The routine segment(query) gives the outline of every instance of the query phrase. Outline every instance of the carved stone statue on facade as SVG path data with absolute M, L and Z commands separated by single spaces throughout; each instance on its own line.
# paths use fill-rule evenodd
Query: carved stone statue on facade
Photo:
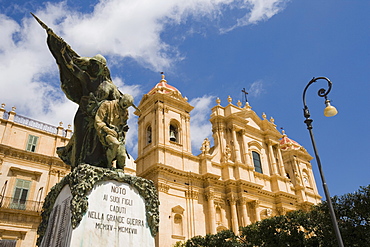
M 229 162 L 231 158 L 231 152 L 230 145 L 228 144 L 226 144 L 226 148 L 223 154 L 223 161 L 225 162 Z
M 126 133 L 128 129 L 127 125 L 128 113 L 127 108 L 133 104 L 133 99 L 128 96 L 123 95 L 113 83 L 110 76 L 110 72 L 106 64 L 106 60 L 103 56 L 99 54 L 93 57 L 81 57 L 61 38 L 53 32 L 53 31 L 34 15 L 33 16 L 48 33 L 47 44 L 58 65 L 60 72 L 61 87 L 67 98 L 80 105 L 74 117 L 74 133 L 66 147 L 58 147 L 57 152 L 60 158 L 67 164 L 74 168 L 80 164 L 85 163 L 95 166 L 111 168 L 113 160 L 117 160 L 119 168 L 123 169 L 125 164 L 126 150 L 124 147 Z M 120 104 L 121 99 L 126 102 Z M 118 116 L 120 119 L 113 119 Z M 116 106 L 122 106 L 122 109 Z
M 209 154 L 210 148 L 210 142 L 208 138 L 205 138 L 202 144 L 202 145 L 201 149 L 202 153 L 207 154 Z

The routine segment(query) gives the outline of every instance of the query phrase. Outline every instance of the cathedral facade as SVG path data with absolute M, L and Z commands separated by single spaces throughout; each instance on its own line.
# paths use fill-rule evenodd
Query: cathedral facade
M 141 110 L 134 113 L 138 115 L 138 154 L 135 164 L 131 158 L 125 168 L 125 173 L 134 174 L 154 181 L 158 191 L 160 203 L 160 219 L 159 232 L 156 238 L 156 246 L 167 247 L 195 236 L 231 229 L 237 234 L 239 227 L 276 215 L 280 215 L 292 210 L 303 209 L 320 202 L 321 197 L 318 193 L 310 162 L 312 158 L 302 146 L 277 130 L 272 118 L 268 120 L 264 114 L 260 119 L 249 104 L 234 103 L 229 96 L 224 106 L 218 98 L 211 110 L 210 120 L 212 127 L 212 141 L 206 138 L 201 146 L 200 155 L 193 155 L 191 148 L 190 113 L 193 108 L 175 87 L 169 85 L 162 74 L 162 79 L 148 93 L 143 96 L 138 107 Z M 2 104 L 0 110 L 0 244 L 4 246 L 28 247 L 35 246 L 42 205 L 45 197 L 53 185 L 57 183 L 70 171 L 70 167 L 64 164 L 56 154 L 56 147 L 65 146 L 68 142 L 72 133 L 71 127 L 65 128 L 61 124 L 57 128 L 16 114 L 14 107 L 8 112 Z
M 193 108 L 175 87 L 169 85 L 162 74 L 162 80 L 143 96 L 136 112 L 138 116 L 138 156 L 136 160 L 136 174 L 154 181 L 158 190 L 160 203 L 160 223 L 156 246 L 171 246 L 177 242 L 199 235 L 212 234 L 225 229 L 231 229 L 237 234 L 240 226 L 244 226 L 262 219 L 297 209 L 306 209 L 311 205 L 317 204 L 320 200 L 310 162 L 312 158 L 302 146 L 277 130 L 273 119 L 267 120 L 264 113 L 261 119 L 247 102 L 244 106 L 239 101 L 235 106 L 229 96 L 225 107 L 221 105 L 221 100 L 217 99 L 210 117 L 212 128 L 214 146 L 207 137 L 201 147 L 201 155 L 192 155 L 190 133 L 190 113 Z

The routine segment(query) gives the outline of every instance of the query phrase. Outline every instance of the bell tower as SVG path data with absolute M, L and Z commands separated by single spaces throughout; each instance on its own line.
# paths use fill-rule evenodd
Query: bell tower
M 187 98 L 182 96 L 179 90 L 168 84 L 162 72 L 162 78 L 148 93 L 143 96 L 139 105 L 140 112 L 134 112 L 139 116 L 138 123 L 138 157 L 136 161 L 137 165 L 136 172 L 138 176 L 146 176 L 157 165 L 163 165 L 175 168 L 181 170 L 187 170 L 186 157 L 192 156 L 191 150 L 190 129 L 190 111 L 194 108 L 187 102 Z

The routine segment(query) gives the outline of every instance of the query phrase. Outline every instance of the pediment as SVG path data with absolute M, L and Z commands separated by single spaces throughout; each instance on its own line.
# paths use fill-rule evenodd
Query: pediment
M 233 114 L 235 118 L 236 117 L 240 119 L 239 120 L 244 122 L 244 124 L 245 124 L 259 130 L 262 130 L 262 121 L 257 115 L 255 112 L 249 109 L 246 109 L 239 112 Z

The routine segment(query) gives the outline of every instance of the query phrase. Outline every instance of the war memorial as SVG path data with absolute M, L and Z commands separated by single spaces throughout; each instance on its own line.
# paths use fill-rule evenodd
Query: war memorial
M 152 89 L 143 94 L 137 108 L 133 103 L 133 96 L 121 92 L 112 81 L 104 56 L 81 57 L 66 42 L 35 16 L 39 24 L 47 31 L 46 43 L 60 70 L 60 85 L 67 98 L 78 105 L 73 124 L 64 129 L 62 122 L 56 127 L 19 115 L 14 105 L 8 112 L 4 103 L 0 105 L 0 181 L 4 181 L 0 194 L 0 243 L 10 247 L 51 246 L 143 246 L 171 247 L 198 235 L 213 234 L 230 228 L 235 234 L 239 234 L 239 228 L 272 216 L 283 215 L 290 211 L 300 209 L 305 210 L 321 201 L 310 162 L 313 158 L 305 148 L 278 130 L 274 118 L 263 113 L 259 117 L 247 100 L 235 102 L 229 95 L 226 102 L 217 97 L 211 109 L 209 118 L 212 135 L 204 139 L 199 154 L 193 154 L 191 134 L 191 113 L 194 107 L 178 89 L 168 83 L 163 73 L 159 82 L 153 85 Z M 135 159 L 126 152 L 128 110 L 131 106 L 136 108 L 137 121 L 137 155 Z
M 154 246 L 159 223 L 159 203 L 157 191 L 152 181 L 124 173 L 125 162 L 130 158 L 125 147 L 126 134 L 128 130 L 127 122 L 129 115 L 128 110 L 130 106 L 135 107 L 132 95 L 121 93 L 113 83 L 105 59 L 101 54 L 93 57 L 81 57 L 60 37 L 37 17 L 33 15 L 38 22 L 47 31 L 47 44 L 59 68 L 61 87 L 68 99 L 80 105 L 74 117 L 74 125 L 73 134 L 66 146 L 57 148 L 57 153 L 64 163 L 71 167 L 71 172 L 52 188 L 45 199 L 42 214 L 42 220 L 38 230 L 37 246 L 43 247 L 92 246 Z

